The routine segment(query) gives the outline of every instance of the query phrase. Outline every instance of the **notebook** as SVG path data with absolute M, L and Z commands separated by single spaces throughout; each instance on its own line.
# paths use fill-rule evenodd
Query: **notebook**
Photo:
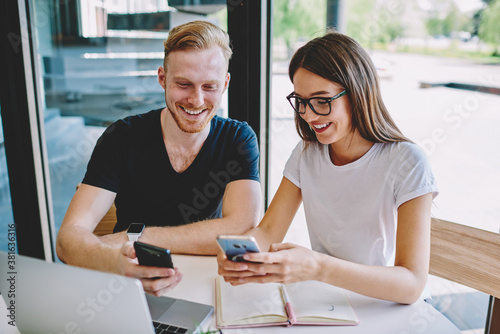
M 14 301 L 14 312 L 16 325 L 21 333 L 90 333 L 94 334 L 125 333 L 149 334 L 158 333 L 194 333 L 213 313 L 213 306 L 167 297 L 155 297 L 144 293 L 143 287 L 139 280 L 118 275 L 80 268 L 57 263 L 50 263 L 36 259 L 19 255 L 9 259 L 7 253 L 0 251 L 0 271 L 2 279 L 0 283 L 0 291 L 7 305 Z M 8 291 L 12 292 L 8 298 Z M 13 293 L 16 298 L 11 298 Z
M 251 283 L 237 286 L 233 286 L 225 282 L 220 276 L 216 278 L 216 314 L 218 328 L 236 328 L 274 326 L 311 325 L 357 325 L 359 321 L 343 289 L 319 281 L 309 281 L 287 284 L 270 283 L 260 284 Z

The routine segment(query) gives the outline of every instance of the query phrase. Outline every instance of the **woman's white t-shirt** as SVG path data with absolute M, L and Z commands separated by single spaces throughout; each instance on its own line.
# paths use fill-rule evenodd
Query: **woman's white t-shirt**
M 436 183 L 426 156 L 415 144 L 404 142 L 386 144 L 375 143 L 367 153 L 354 162 L 341 166 L 334 165 L 330 159 L 328 145 L 312 144 L 305 150 L 303 140 L 296 146 L 285 167 L 284 176 L 301 189 L 306 219 L 313 250 L 353 262 L 370 265 L 390 266 L 394 264 L 397 221 L 397 209 L 404 202 L 428 193 L 433 193 L 433 197 L 437 196 L 438 191 Z

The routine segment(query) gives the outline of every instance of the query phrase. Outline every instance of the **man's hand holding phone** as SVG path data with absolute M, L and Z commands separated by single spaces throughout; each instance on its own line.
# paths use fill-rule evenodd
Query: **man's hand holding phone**
M 121 254 L 124 259 L 122 262 L 122 271 L 123 275 L 140 279 L 143 285 L 145 292 L 156 296 L 160 296 L 173 289 L 182 279 L 182 273 L 176 268 L 172 264 L 168 250 L 145 244 L 135 247 L 133 242 L 129 241 L 124 244 L 121 249 Z M 152 252 L 150 253 L 144 251 L 144 248 L 151 249 L 156 249 L 157 253 Z M 155 262 L 162 259 L 168 262 Z M 154 254 L 168 254 L 168 256 Z M 148 265 L 153 263 L 155 266 Z M 143 259 L 138 259 L 140 257 Z

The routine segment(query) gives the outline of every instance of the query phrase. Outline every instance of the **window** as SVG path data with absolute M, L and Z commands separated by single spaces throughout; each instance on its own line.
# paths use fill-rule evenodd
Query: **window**
M 323 33 L 329 18 L 337 14 L 337 29 L 354 38 L 368 50 L 378 71 L 384 101 L 394 119 L 404 134 L 421 146 L 428 156 L 439 186 L 440 194 L 435 200 L 432 213 L 435 217 L 496 232 L 500 231 L 500 203 L 496 194 L 500 184 L 500 151 L 494 146 L 500 139 L 497 129 L 500 125 L 500 116 L 497 111 L 500 100 L 500 70 L 498 57 L 490 57 L 495 49 L 473 33 L 482 24 L 473 21 L 474 14 L 488 8 L 481 2 L 465 7 L 464 1 L 434 2 L 373 1 L 369 0 L 335 1 L 319 0 L 313 5 L 308 1 L 274 0 L 273 30 L 272 98 L 270 136 L 270 183 L 268 197 L 270 202 L 281 180 L 284 165 L 299 139 L 295 129 L 292 110 L 285 98 L 293 89 L 287 74 L 289 61 L 294 51 L 308 40 Z M 488 299 L 487 295 L 430 277 L 429 287 L 434 296 L 433 304 L 463 330 L 484 328 Z M 285 240 L 309 246 L 303 209 L 299 209 Z M 493 86 L 489 94 L 475 90 Z M 470 311 L 460 310 L 460 303 L 467 303 Z
M 167 1 L 84 1 L 75 2 L 57 1 L 31 1 L 32 16 L 36 21 L 36 50 L 39 62 L 39 82 L 44 82 L 39 88 L 43 97 L 41 108 L 44 123 L 55 230 L 52 237 L 56 236 L 76 187 L 85 174 L 86 166 L 97 140 L 106 127 L 118 119 L 155 109 L 165 107 L 164 91 L 157 81 L 157 68 L 163 65 L 163 43 L 171 27 L 193 20 L 202 19 L 218 24 L 225 24 L 225 3 L 197 7 L 200 14 L 183 12 L 167 5 Z M 227 96 L 223 101 L 219 114 L 227 115 Z

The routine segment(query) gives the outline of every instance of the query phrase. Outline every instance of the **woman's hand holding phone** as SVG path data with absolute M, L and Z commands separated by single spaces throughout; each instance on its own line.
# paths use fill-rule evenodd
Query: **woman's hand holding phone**
M 229 260 L 224 252 L 220 251 L 217 256 L 218 266 L 218 274 L 222 276 L 226 282 L 230 283 L 233 285 L 238 285 L 243 283 L 239 283 L 240 278 L 245 277 L 251 276 L 255 274 L 254 272 L 248 270 L 248 262 L 236 262 Z
M 249 262 L 244 259 L 245 254 L 256 253 L 261 252 L 254 237 L 243 235 L 239 236 L 229 235 L 221 235 L 217 237 L 217 241 L 221 250 L 218 254 L 217 258 L 219 267 L 218 274 L 224 277 L 225 281 L 235 285 L 243 284 L 239 281 L 245 277 L 260 275 L 265 275 L 255 271 L 256 266 L 260 265 L 260 262 Z M 254 270 L 249 270 L 250 268 L 254 268 Z
M 246 262 L 238 262 L 230 261 L 224 253 L 220 252 L 218 255 L 219 275 L 223 276 L 225 281 L 234 285 L 239 285 L 247 283 L 263 283 L 272 282 L 287 283 L 317 279 L 321 269 L 321 260 L 324 256 L 318 256 L 318 253 L 300 246 L 289 243 L 281 244 L 271 244 L 269 252 L 247 252 L 242 259 Z
M 234 262 L 241 262 L 245 261 L 242 257 L 247 253 L 256 253 L 260 252 L 258 244 L 253 236 L 239 235 L 219 235 L 217 238 L 218 245 L 225 254 L 228 259 Z

